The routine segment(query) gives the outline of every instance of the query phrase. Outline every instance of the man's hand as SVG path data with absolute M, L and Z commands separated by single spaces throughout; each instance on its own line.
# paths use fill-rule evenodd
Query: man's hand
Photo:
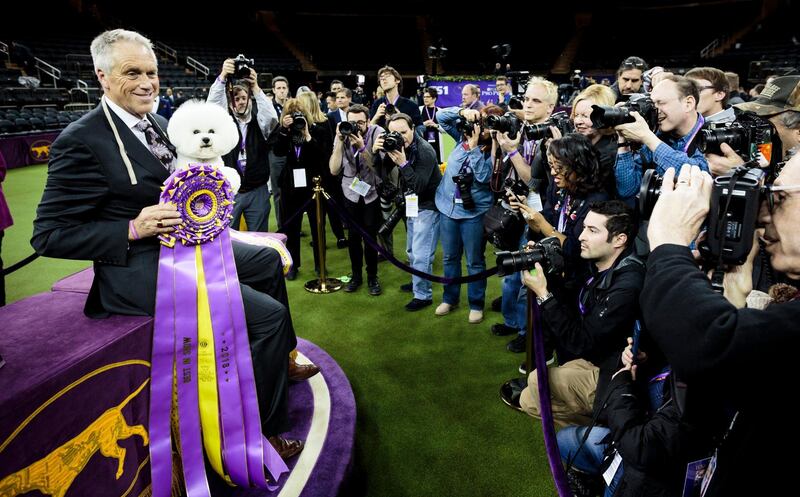
M 425 127 L 430 128 L 438 128 L 438 125 L 431 119 L 429 119 L 425 121 L 424 120 L 423 124 Z
M 133 221 L 138 238 L 145 238 L 165 233 L 170 233 L 175 230 L 174 226 L 180 224 L 182 220 L 175 206 L 171 204 L 159 204 L 145 207 Z M 134 234 L 129 231 L 128 237 L 130 241 L 135 239 Z
M 473 109 L 463 109 L 459 111 L 460 116 L 468 121 L 473 122 L 480 122 L 480 111 Z
M 372 119 L 371 122 L 372 124 L 376 124 L 381 118 L 385 116 L 386 110 L 385 112 L 386 104 L 387 103 L 381 103 L 378 107 L 376 113 Z
M 379 151 L 383 150 L 383 146 L 385 138 L 383 135 L 379 135 L 377 139 L 373 142 L 373 144 L 372 148 L 373 154 L 377 154 Z
M 519 144 L 521 139 L 521 133 L 517 133 L 516 138 L 512 140 L 507 133 L 503 133 L 497 132 L 495 136 L 499 145 L 504 153 L 508 154 L 518 149 Z
M 677 184 L 673 182 L 676 170 L 669 168 L 664 174 L 662 183 L 661 194 L 655 205 L 651 216 L 647 233 L 651 251 L 663 244 L 674 244 L 688 246 L 695 238 L 709 210 L 713 183 L 711 176 L 698 167 L 684 164 L 681 168 Z
M 621 357 L 621 362 L 627 369 L 633 365 L 633 356 L 632 352 L 633 342 L 633 338 L 628 336 L 627 341 L 628 345 L 623 351 Z M 636 363 L 640 364 L 646 361 L 648 357 L 646 353 L 640 350 L 637 355 Z
M 723 295 L 729 302 L 737 308 L 742 308 L 746 307 L 746 298 L 753 289 L 753 282 L 752 280 L 754 260 L 759 251 L 759 242 L 758 244 L 759 233 L 755 233 L 751 250 L 744 264 L 731 267 L 725 273 L 723 279 Z M 710 279 L 714 271 L 710 271 L 708 275 Z
M 618 125 L 614 128 L 618 133 L 626 139 L 638 143 L 642 143 L 652 150 L 656 148 L 660 140 L 649 128 L 648 124 L 640 114 L 634 111 L 629 114 L 635 118 L 635 122 Z
M 257 79 L 257 74 L 254 69 L 250 68 L 250 73 L 248 77 L 243 79 L 247 82 L 251 89 L 254 95 L 257 93 L 262 92 L 261 88 L 258 86 Z
M 224 61 L 221 72 L 218 78 L 222 81 L 226 81 L 228 76 L 234 73 L 234 59 L 230 58 Z
M 720 155 L 708 153 L 705 156 L 708 162 L 710 171 L 715 176 L 725 175 L 744 163 L 741 157 L 726 143 L 721 143 L 720 148 L 723 155 Z
M 406 157 L 404 149 L 401 148 L 400 150 L 394 150 L 386 152 L 386 153 L 390 158 L 395 165 L 399 166 L 403 165 L 406 161 Z
M 475 123 L 473 126 L 473 131 L 470 136 L 466 137 L 466 141 L 470 149 L 471 150 L 477 147 L 480 138 L 481 130 L 479 124 Z
M 358 150 L 362 149 L 365 145 L 365 143 L 364 138 L 359 135 L 361 134 L 351 134 L 350 137 L 350 143 L 355 146 L 357 150 Z
M 527 270 L 522 272 L 523 280 L 524 285 L 535 293 L 539 297 L 543 297 L 548 293 L 547 282 L 544 272 L 540 264 L 535 262 L 535 268 L 532 272 Z

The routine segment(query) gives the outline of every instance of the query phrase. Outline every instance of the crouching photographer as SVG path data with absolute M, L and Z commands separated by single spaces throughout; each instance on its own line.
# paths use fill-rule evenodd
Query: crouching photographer
M 784 493 L 794 486 L 795 458 L 782 456 L 787 447 L 794 447 L 799 439 L 796 429 L 781 430 L 780 437 L 765 432 L 765 428 L 775 423 L 775 400 L 787 398 L 786 380 L 795 376 L 796 351 L 800 345 L 797 323 L 800 318 L 800 303 L 796 289 L 787 290 L 789 302 L 771 304 L 764 310 L 736 307 L 712 288 L 705 274 L 698 269 L 688 246 L 696 237 L 710 209 L 713 181 L 707 173 L 688 165 L 682 167 L 675 183 L 675 172 L 672 168 L 664 175 L 661 194 L 650 218 L 648 237 L 651 248 L 646 278 L 640 301 L 647 328 L 677 375 L 698 390 L 709 403 L 717 399 L 736 412 L 725 424 L 726 435 L 721 439 L 710 463 L 706 496 L 729 495 L 764 495 Z M 795 281 L 800 279 L 800 157 L 795 155 L 787 163 L 774 182 L 763 189 L 760 220 L 764 227 L 763 239 L 773 267 Z M 702 420 L 709 408 L 694 406 L 693 417 Z M 753 371 L 758 361 L 769 358 L 763 370 L 768 376 Z M 747 283 L 738 285 L 740 293 L 747 294 Z M 746 270 L 737 274 L 745 280 L 750 276 Z
M 239 145 L 223 157 L 224 165 L 237 171 L 241 178 L 241 187 L 236 195 L 231 226 L 237 227 L 243 214 L 249 231 L 269 231 L 270 193 L 267 183 L 270 177 L 270 171 L 267 141 L 277 124 L 277 114 L 271 101 L 264 93 L 257 83 L 257 74 L 252 67 L 252 61 L 241 55 L 234 59 L 228 59 L 224 61 L 221 72 L 210 88 L 207 101 L 228 109 L 239 131 Z
M 468 274 L 473 275 L 486 270 L 483 216 L 492 205 L 493 196 L 489 186 L 492 172 L 491 137 L 488 130 L 481 126 L 482 116 L 501 116 L 504 110 L 495 105 L 489 105 L 480 110 L 460 110 L 456 108 L 441 109 L 438 116 L 440 124 L 458 143 L 447 159 L 443 178 L 436 191 L 435 204 L 440 213 L 440 230 L 443 252 L 444 275 L 448 278 L 461 277 L 462 251 L 466 256 Z M 472 324 L 480 323 L 483 319 L 486 287 L 486 279 L 468 283 L 469 316 L 467 321 Z M 448 314 L 459 304 L 460 284 L 446 284 L 444 288 L 442 303 L 434 310 L 437 317 Z M 463 115 L 463 133 L 457 129 L 456 122 L 459 118 L 459 110 Z
M 694 138 L 704 123 L 703 117 L 696 110 L 699 95 L 696 83 L 692 80 L 678 76 L 666 76 L 653 90 L 650 97 L 633 98 L 621 107 L 594 107 L 591 117 L 594 126 L 600 129 L 613 127 L 618 133 L 618 150 L 615 172 L 618 196 L 622 199 L 632 202 L 640 186 L 643 170 L 653 168 L 661 175 L 668 167 L 677 167 L 686 163 L 699 166 L 703 170 L 709 169 L 705 157 L 692 143 Z
M 414 123 L 408 115 L 399 112 L 388 118 L 387 124 L 388 132 L 378 137 L 373 144 L 372 151 L 380 156 L 380 169 L 379 176 L 383 183 L 391 183 L 388 179 L 394 170 L 399 170 L 399 192 L 403 195 L 405 215 L 407 222 L 407 241 L 406 252 L 412 268 L 430 274 L 439 235 L 439 215 L 435 203 L 435 194 L 442 177 L 433 148 L 414 131 Z M 416 311 L 432 304 L 432 287 L 430 282 L 415 275 L 412 278 L 413 299 L 404 307 L 409 311 Z M 399 221 L 401 212 L 397 210 L 395 224 Z

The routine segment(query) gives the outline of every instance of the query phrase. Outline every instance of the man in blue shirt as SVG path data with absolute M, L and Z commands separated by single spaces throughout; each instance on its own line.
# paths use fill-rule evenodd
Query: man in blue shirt
M 684 164 L 697 165 L 703 170 L 708 170 L 708 164 L 702 153 L 691 144 L 704 122 L 702 115 L 697 112 L 699 93 L 695 81 L 684 77 L 671 75 L 664 78 L 652 91 L 651 98 L 658 111 L 658 132 L 654 133 L 642 116 L 634 112 L 635 122 L 623 124 L 615 127 L 619 137 L 618 151 L 615 172 L 618 196 L 624 200 L 631 200 L 639 192 L 643 169 L 654 167 L 658 174 L 663 174 L 670 167 L 677 169 Z M 642 144 L 641 148 L 635 154 L 631 149 L 631 143 Z

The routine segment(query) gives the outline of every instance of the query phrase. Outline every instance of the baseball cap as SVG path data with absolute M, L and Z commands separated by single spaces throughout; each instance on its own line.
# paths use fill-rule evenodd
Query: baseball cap
M 760 94 L 754 101 L 736 104 L 735 107 L 742 110 L 753 112 L 760 116 L 765 117 L 771 116 L 782 112 L 791 110 L 800 112 L 800 76 L 782 76 L 775 79 L 764 87 Z

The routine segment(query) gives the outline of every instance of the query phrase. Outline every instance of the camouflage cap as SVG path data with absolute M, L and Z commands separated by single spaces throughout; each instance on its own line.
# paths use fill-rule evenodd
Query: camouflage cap
M 786 111 L 791 110 L 800 112 L 800 76 L 782 76 L 775 79 L 764 87 L 759 96 L 753 101 L 734 105 L 737 109 L 753 112 L 760 116 L 767 117 Z

